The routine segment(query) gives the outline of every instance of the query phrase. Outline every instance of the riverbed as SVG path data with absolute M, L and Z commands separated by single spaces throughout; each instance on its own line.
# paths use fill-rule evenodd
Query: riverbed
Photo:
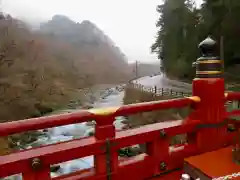
M 51 144 L 78 138 L 86 137 L 93 133 L 94 133 L 94 123 L 91 124 L 87 123 L 81 123 L 77 124 L 74 124 L 63 126 L 48 129 L 44 134 L 45 135 L 40 136 L 38 140 L 32 143 L 25 146 L 26 149 L 42 145 Z M 124 91 L 119 91 L 119 89 L 114 86 L 106 91 L 106 92 L 101 94 L 100 98 L 90 105 L 94 108 L 106 107 L 113 106 L 118 106 L 123 104 Z M 59 164 L 61 168 L 56 172 L 51 174 L 52 177 L 54 177 L 76 171 L 86 169 L 93 167 L 93 156 L 88 156 L 90 157 L 86 157 L 79 159 Z M 114 123 L 116 130 L 121 130 L 124 125 L 121 121 L 125 120 L 124 117 L 116 117 L 116 121 Z M 53 112 L 52 114 L 68 113 L 80 110 L 78 109 L 66 109 L 61 111 Z M 16 175 L 5 179 L 6 180 L 20 180 L 22 179 L 20 175 Z
M 36 147 L 40 145 L 51 144 L 59 142 L 88 136 L 92 133 L 94 133 L 94 124 L 84 123 L 78 123 L 80 124 L 75 124 L 48 129 L 48 131 L 36 141 L 28 145 L 24 148 L 29 148 Z M 94 100 L 90 104 L 91 107 L 96 108 L 114 106 L 118 106 L 123 104 L 124 91 L 119 91 L 117 84 L 116 86 L 112 85 L 113 86 L 108 86 L 108 90 L 106 90 L 101 94 L 99 98 L 90 98 Z M 189 91 L 189 87 L 183 86 L 182 87 L 182 83 L 171 83 L 173 82 L 162 75 L 156 75 L 158 76 L 145 77 L 138 79 L 135 83 L 141 84 L 145 86 L 151 86 L 151 87 L 155 86 L 159 87 L 170 88 L 176 91 Z M 93 156 L 87 157 L 63 163 L 60 164 L 60 169 L 56 172 L 51 174 L 52 177 L 58 176 L 64 174 L 68 174 L 68 173 L 93 167 Z M 123 117 L 117 117 L 114 123 L 117 130 L 121 130 L 124 125 L 122 121 L 126 119 Z M 79 108 L 73 109 L 73 108 L 57 111 L 51 114 L 56 114 L 73 112 L 82 108 L 80 106 Z M 22 179 L 20 175 L 16 175 L 6 179 L 9 180 L 20 180 Z M 109 94 L 109 87 L 111 92 Z M 106 87 L 105 85 L 102 87 Z

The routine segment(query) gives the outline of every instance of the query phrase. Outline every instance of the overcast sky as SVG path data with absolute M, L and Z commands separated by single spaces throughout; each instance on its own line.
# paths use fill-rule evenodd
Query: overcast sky
M 56 14 L 62 14 L 71 18 L 72 20 L 80 22 L 83 20 L 89 20 L 93 22 L 109 36 L 121 49 L 127 56 L 130 62 L 136 60 L 145 62 L 154 61 L 156 60 L 156 56 L 150 53 L 150 47 L 153 42 L 157 31 L 155 24 L 159 15 L 156 11 L 156 6 L 162 2 L 161 0 L 2 0 L 2 6 L 3 10 L 11 14 L 15 17 L 20 17 L 28 20 L 32 22 L 37 22 L 51 19 L 52 16 Z M 199 4 L 202 0 L 197 0 Z

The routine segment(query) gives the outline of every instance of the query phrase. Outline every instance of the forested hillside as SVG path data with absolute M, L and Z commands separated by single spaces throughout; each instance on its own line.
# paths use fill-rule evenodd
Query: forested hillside
M 128 80 L 128 65 L 125 57 L 117 47 L 94 25 L 90 21 L 85 21 L 79 24 L 72 21 L 66 17 L 57 16 L 47 23 L 43 24 L 40 30 L 34 32 L 28 29 L 26 25 L 22 21 L 6 16 L 1 15 L 0 20 L 0 98 L 0 122 L 44 115 L 43 114 L 68 104 L 70 100 L 75 99 L 81 100 L 81 97 L 86 95 L 79 93 L 79 89 L 90 87 L 95 84 L 124 82 Z M 59 28 L 63 25 L 63 29 Z
M 153 45 L 152 46 L 152 51 L 158 53 L 158 58 L 162 60 L 163 69 L 168 75 L 180 78 L 192 78 L 194 75 L 194 70 L 191 66 L 193 61 L 200 56 L 197 47 L 198 44 L 209 35 L 219 43 L 222 41 L 224 45 L 223 51 L 225 63 L 225 67 L 227 71 L 226 75 L 228 75 L 230 71 L 239 71 L 239 67 L 235 66 L 238 64 L 240 57 L 240 37 L 239 33 L 240 27 L 239 23 L 240 15 L 240 0 L 204 0 L 202 6 L 197 8 L 194 0 L 164 0 L 163 4 L 162 4 L 157 7 L 157 11 L 159 14 L 159 19 L 156 24 L 158 29 L 157 36 Z
M 121 77 L 124 81 L 129 74 L 127 60 L 125 56 L 109 37 L 102 32 L 96 25 L 91 22 L 87 20 L 80 23 L 77 23 L 65 16 L 59 15 L 55 15 L 50 21 L 41 24 L 39 32 L 50 38 L 58 41 L 58 44 L 67 44 L 70 46 L 66 49 L 70 50 L 72 55 L 76 56 L 76 66 L 83 66 L 84 64 L 84 69 L 81 69 L 81 71 L 85 71 L 86 75 L 87 73 L 92 80 L 92 81 L 104 83 L 115 82 L 119 81 Z M 70 55 L 62 52 L 62 56 L 58 57 L 61 59 L 67 58 L 63 56 Z M 97 69 L 98 76 L 95 76 Z M 111 74 L 111 76 L 108 75 Z

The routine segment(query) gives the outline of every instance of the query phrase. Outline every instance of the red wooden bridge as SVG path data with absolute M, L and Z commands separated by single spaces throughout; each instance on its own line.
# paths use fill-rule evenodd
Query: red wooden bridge
M 237 137 L 238 129 L 240 124 L 231 118 L 240 115 L 240 110 L 234 110 L 231 112 L 227 112 L 225 106 L 226 101 L 240 100 L 240 93 L 234 92 L 225 93 L 225 87 L 222 67 L 222 61 L 215 57 L 214 50 L 217 44 L 208 37 L 200 45 L 203 56 L 196 61 L 196 77 L 193 81 L 192 86 L 193 97 L 188 97 L 163 101 L 158 101 L 98 109 L 83 110 L 75 113 L 64 114 L 16 121 L 0 124 L 0 136 L 4 136 L 34 130 L 50 128 L 65 125 L 84 122 L 95 119 L 96 123 L 95 130 L 95 136 L 63 142 L 31 149 L 15 152 L 11 154 L 0 156 L 0 178 L 21 173 L 24 180 L 108 180 L 139 180 L 150 179 L 177 180 L 181 179 L 181 174 L 185 173 L 189 174 L 192 178 L 211 179 L 232 174 L 236 178 L 236 173 L 240 172 L 240 168 L 236 163 L 232 161 L 234 155 L 237 160 L 238 144 L 233 140 Z M 172 108 L 180 108 L 190 106 L 193 110 L 185 120 L 166 122 L 143 126 L 139 128 L 116 132 L 113 124 L 116 116 L 121 116 L 148 111 L 161 110 Z M 94 167 L 89 169 L 53 178 L 50 175 L 50 165 L 64 162 L 84 157 L 94 155 Z M 118 159 L 118 150 L 122 148 L 137 144 L 143 144 L 146 143 L 146 153 L 138 155 L 134 157 L 122 160 Z M 187 143 L 170 147 L 170 138 L 179 134 L 187 134 Z

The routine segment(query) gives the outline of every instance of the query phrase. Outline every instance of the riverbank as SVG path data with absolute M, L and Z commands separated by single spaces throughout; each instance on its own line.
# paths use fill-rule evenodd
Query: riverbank
M 188 116 L 191 111 L 191 107 L 184 107 L 186 108 L 176 109 L 160 110 L 140 113 L 128 116 L 126 121 L 123 122 L 126 124 L 126 128 L 135 128 L 140 127 L 144 125 L 152 124 L 162 122 L 178 120 L 183 120 Z M 141 91 L 138 89 L 132 88 L 130 85 L 129 87 L 125 89 L 124 104 L 128 104 L 146 102 L 160 100 L 164 100 L 173 99 L 174 97 L 170 95 L 171 96 L 156 96 L 154 93 L 145 91 Z M 171 138 L 171 144 L 179 144 L 184 143 L 186 139 L 184 133 L 183 135 L 179 135 Z M 141 151 L 144 152 L 145 150 L 145 145 L 141 145 Z
M 90 88 L 80 89 L 73 95 L 72 96 L 68 103 L 64 105 L 58 106 L 57 110 L 49 107 L 47 108 L 52 110 L 45 111 L 34 116 L 32 117 L 38 117 L 46 115 L 50 115 L 63 113 L 67 113 L 78 110 L 79 109 L 87 109 L 92 108 L 94 103 L 100 99 L 101 97 L 105 97 L 108 94 L 106 90 L 116 85 L 113 84 L 103 84 L 99 85 L 96 85 Z M 30 131 L 32 132 L 27 132 L 18 134 L 14 134 L 9 136 L 5 138 L 0 138 L 1 143 L 0 148 L 0 154 L 2 155 L 7 154 L 11 152 L 16 150 L 23 149 L 27 143 L 28 144 L 33 143 L 39 139 L 37 138 L 44 136 L 46 132 L 38 131 Z
M 134 128 L 149 124 L 172 120 L 178 120 L 183 119 L 187 116 L 190 111 L 190 108 L 186 107 L 186 108 L 179 109 L 175 109 L 161 110 L 149 112 L 140 113 L 128 116 L 128 120 L 124 121 L 130 128 Z M 166 100 L 174 98 L 173 96 L 169 95 L 160 96 L 156 96 L 154 93 L 140 90 L 130 86 L 125 89 L 124 104 L 128 104 L 146 102 L 160 100 Z
M 87 137 L 94 134 L 94 123 L 77 123 L 79 124 L 74 124 L 52 128 L 45 130 L 37 131 L 42 133 L 37 139 L 36 141 L 30 143 L 24 144 L 25 145 L 18 148 L 23 149 L 28 149 L 34 147 L 66 141 L 78 138 L 82 138 Z M 97 89 L 94 92 L 95 101 L 93 102 L 88 101 L 87 104 L 90 107 L 94 108 L 114 106 L 119 106 L 123 104 L 124 91 L 120 91 L 115 85 L 104 85 Z M 87 169 L 93 167 L 93 158 L 94 157 L 90 156 L 79 159 L 59 164 L 53 166 L 56 172 L 51 174 L 54 177 L 76 171 L 74 170 Z M 56 114 L 65 113 L 77 111 L 84 107 L 80 106 L 76 106 L 74 109 L 71 105 L 71 109 L 64 109 L 56 111 L 49 115 Z M 122 122 L 126 119 L 123 117 L 117 117 L 114 123 L 116 130 L 120 130 L 125 126 Z M 22 176 L 18 175 L 10 178 L 19 178 Z M 111 94 L 108 93 L 111 88 Z M 93 100 L 94 98 L 89 98 Z
M 191 108 L 187 107 L 186 108 L 176 109 L 158 110 L 149 112 L 145 112 L 132 115 L 129 115 L 124 123 L 126 124 L 126 129 L 128 129 L 137 128 L 145 125 L 157 123 L 170 121 L 181 120 L 185 119 L 191 111 Z M 142 91 L 138 89 L 137 89 L 130 86 L 125 90 L 124 103 L 124 104 L 128 104 L 146 102 L 162 100 L 166 100 L 176 98 L 176 97 L 169 95 L 162 96 L 158 96 L 151 92 L 146 91 Z M 186 142 L 186 136 L 185 134 L 181 134 L 170 138 L 170 145 L 172 145 L 181 144 Z M 141 144 L 138 149 L 132 153 L 134 155 L 133 156 L 139 153 L 145 153 L 146 151 L 146 144 Z

